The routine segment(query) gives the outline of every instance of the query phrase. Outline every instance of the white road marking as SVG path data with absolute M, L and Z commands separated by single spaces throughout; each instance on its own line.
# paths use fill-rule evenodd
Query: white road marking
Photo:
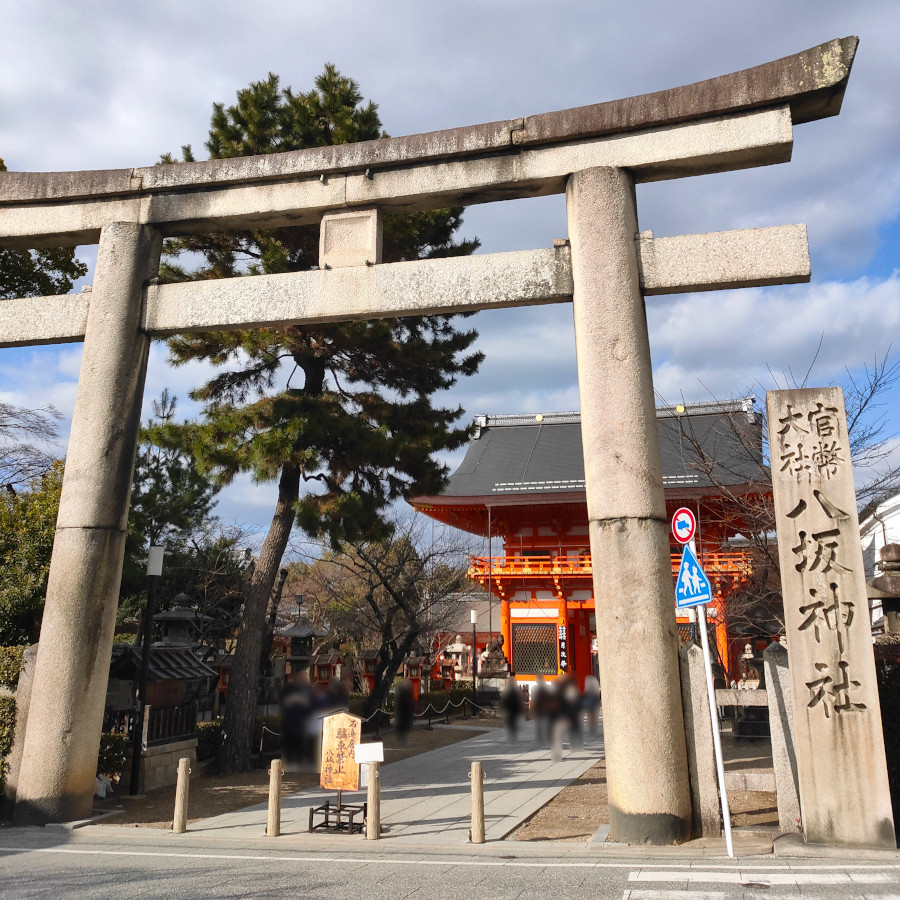
M 41 847 L 37 848 L 0 846 L 0 853 L 40 853 L 96 856 L 276 862 L 394 865 L 545 868 L 628 869 L 635 870 L 635 860 L 616 861 L 529 861 L 520 858 L 506 859 L 493 857 L 459 860 L 440 858 L 397 858 L 388 855 L 373 857 L 363 855 L 345 856 L 322 854 L 302 856 L 298 855 L 241 854 L 115 849 L 95 849 L 75 847 Z M 746 866 L 709 864 L 702 873 L 691 869 L 692 862 L 680 863 L 641 863 L 641 870 L 630 872 L 630 881 L 704 881 L 728 883 L 776 883 L 774 879 L 786 878 L 778 883 L 792 884 L 809 883 L 885 883 L 895 880 L 880 871 L 894 872 L 900 868 L 897 864 L 849 863 L 845 865 L 803 865 L 777 866 L 765 873 L 745 875 Z M 837 881 L 824 881 L 831 873 L 822 870 L 836 870 Z M 814 869 L 818 875 L 803 876 L 799 869 Z M 810 878 L 808 882 L 797 879 Z
M 761 885 L 829 885 L 862 883 L 875 884 L 888 883 L 892 880 L 887 873 L 856 873 L 834 872 L 807 873 L 793 872 L 766 872 L 684 871 L 640 871 L 631 871 L 628 881 L 666 882 L 695 882 L 739 884 L 748 886 Z
M 709 892 L 666 890 L 627 890 L 623 893 L 622 900 L 689 900 L 725 900 L 726 896 L 725 892 Z

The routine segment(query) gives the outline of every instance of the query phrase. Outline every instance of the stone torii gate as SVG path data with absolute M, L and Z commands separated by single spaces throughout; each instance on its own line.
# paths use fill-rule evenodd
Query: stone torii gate
M 262 156 L 109 171 L 0 174 L 0 247 L 31 248 L 100 243 L 93 288 L 83 294 L 0 302 L 0 346 L 85 342 L 17 792 L 18 822 L 66 821 L 86 815 L 90 808 L 122 563 L 130 487 L 150 338 L 183 332 L 439 313 L 572 301 L 574 310 L 594 585 L 604 699 L 611 835 L 616 841 L 670 843 L 687 838 L 691 814 L 677 661 L 674 601 L 644 299 L 647 295 L 808 281 L 810 273 L 805 227 L 799 225 L 657 239 L 637 229 L 634 184 L 790 161 L 793 125 L 838 114 L 857 43 L 851 36 L 751 69 L 670 90 L 557 112 L 426 134 Z M 545 250 L 380 265 L 381 215 L 566 192 L 570 239 Z M 162 237 L 308 223 L 322 223 L 318 271 L 166 285 L 156 283 Z

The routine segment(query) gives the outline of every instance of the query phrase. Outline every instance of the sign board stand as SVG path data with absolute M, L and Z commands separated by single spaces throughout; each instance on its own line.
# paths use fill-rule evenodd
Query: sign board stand
M 707 604 L 712 598 L 711 585 L 696 556 L 696 547 L 694 536 L 696 529 L 696 521 L 691 510 L 684 508 L 675 511 L 672 522 L 672 530 L 675 538 L 685 546 L 676 584 L 676 605 L 678 609 L 696 608 L 698 613 L 700 637 L 706 677 L 709 706 L 724 833 L 728 857 L 734 858 L 729 806 L 726 789 L 723 758 L 709 644 L 707 618 Z
M 356 748 L 359 744 L 362 720 L 358 717 L 342 712 L 325 717 L 323 721 L 322 760 L 320 782 L 321 788 L 337 790 L 337 806 L 332 806 L 330 801 L 309 810 L 308 832 L 321 831 L 350 834 L 361 833 L 367 812 L 367 804 L 342 804 L 342 790 L 358 791 L 359 787 L 359 765 L 356 759 Z M 317 817 L 321 818 L 320 823 L 315 821 Z

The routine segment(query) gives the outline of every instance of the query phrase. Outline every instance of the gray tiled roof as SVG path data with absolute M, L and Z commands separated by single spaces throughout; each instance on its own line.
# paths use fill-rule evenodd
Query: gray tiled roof
M 154 683 L 171 679 L 187 679 L 218 676 L 218 672 L 206 664 L 190 648 L 152 647 L 149 659 L 148 680 Z M 134 645 L 114 645 L 109 675 L 116 678 L 133 679 L 137 677 L 141 666 L 142 648 Z
M 283 637 L 296 638 L 319 637 L 324 637 L 329 633 L 327 629 L 318 629 L 305 617 L 299 617 L 296 622 L 281 628 L 276 629 L 276 634 Z
M 442 496 L 452 497 L 579 492 L 584 491 L 584 468 L 579 412 L 540 415 L 476 416 L 476 431 L 463 461 L 451 478 Z M 698 447 L 716 463 L 716 480 L 722 484 L 743 484 L 760 478 L 761 434 L 759 415 L 753 411 L 752 396 L 737 401 L 657 408 L 663 481 L 667 488 L 699 488 L 712 486 L 713 482 L 699 463 Z

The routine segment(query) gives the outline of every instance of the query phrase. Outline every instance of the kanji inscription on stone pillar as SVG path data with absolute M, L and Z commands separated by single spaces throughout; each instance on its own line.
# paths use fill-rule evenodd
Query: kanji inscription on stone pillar
M 895 843 L 858 520 L 843 395 L 839 387 L 767 392 L 770 459 L 793 696 L 794 728 L 803 829 L 808 843 L 895 847 Z

